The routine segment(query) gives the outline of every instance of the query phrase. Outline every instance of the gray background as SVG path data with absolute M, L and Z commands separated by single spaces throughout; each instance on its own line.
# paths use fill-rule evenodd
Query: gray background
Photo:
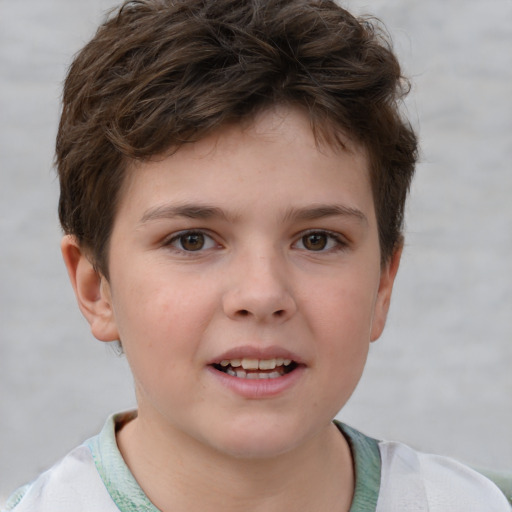
M 423 152 L 408 209 L 407 244 L 395 292 L 389 324 L 383 338 L 374 345 L 362 383 L 340 417 L 373 436 L 402 440 L 419 449 L 451 455 L 472 464 L 512 470 L 512 260 L 512 0 L 354 0 L 344 3 L 359 12 L 372 12 L 382 17 L 391 32 L 407 73 L 415 84 L 408 105 L 409 115 L 420 131 Z M 109 347 L 93 340 L 75 304 L 59 252 L 60 233 L 56 216 L 57 188 L 52 163 L 61 81 L 73 53 L 91 36 L 105 9 L 114 4 L 106 0 L 0 0 L 0 487 L 0 498 L 38 473 L 84 439 L 97 432 L 108 413 L 130 407 L 134 403 L 131 380 L 124 359 L 117 357 Z

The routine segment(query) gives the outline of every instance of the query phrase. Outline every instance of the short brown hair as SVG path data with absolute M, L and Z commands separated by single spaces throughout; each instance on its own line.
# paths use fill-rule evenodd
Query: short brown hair
M 82 247 L 89 252 L 98 270 L 108 277 L 108 246 L 127 163 L 134 159 L 144 159 L 198 140 L 227 123 L 239 122 L 272 105 L 282 103 L 301 107 L 308 113 L 314 133 L 335 145 L 343 143 L 336 133 L 344 133 L 364 147 L 369 155 L 372 186 L 378 222 L 382 261 L 387 261 L 402 239 L 404 207 L 417 156 L 417 140 L 412 128 L 400 115 L 399 105 L 408 88 L 388 39 L 377 20 L 357 19 L 331 0 L 135 0 L 126 2 L 101 25 L 93 39 L 77 54 L 69 70 L 64 89 L 62 114 L 56 143 L 56 158 L 61 188 L 59 215 L 64 231 L 75 236 Z

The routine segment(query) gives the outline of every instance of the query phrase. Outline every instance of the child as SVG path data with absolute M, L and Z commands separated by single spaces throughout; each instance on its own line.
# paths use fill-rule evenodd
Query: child
M 77 56 L 66 79 L 57 145 L 57 163 L 61 186 L 60 217 L 65 233 L 61 248 L 81 310 L 99 341 L 119 340 L 134 374 L 138 410 L 110 417 L 101 433 L 70 453 L 62 461 L 11 498 L 7 510 L 23 511 L 282 511 L 509 511 L 506 499 L 492 482 L 452 460 L 418 453 L 399 443 L 378 442 L 332 419 L 349 399 L 362 373 L 370 343 L 383 331 L 401 253 L 404 205 L 417 155 L 416 136 L 399 114 L 399 99 L 407 91 L 397 61 L 377 26 L 355 18 L 332 2 L 315 0 L 145 0 L 125 3 Z

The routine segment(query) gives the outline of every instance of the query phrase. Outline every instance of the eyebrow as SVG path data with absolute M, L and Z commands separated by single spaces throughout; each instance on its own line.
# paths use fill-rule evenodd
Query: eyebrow
M 361 223 L 368 224 L 368 220 L 365 214 L 359 209 L 337 204 L 320 204 L 322 205 L 311 206 L 300 208 L 292 208 L 287 211 L 285 215 L 286 220 L 294 219 L 295 220 L 315 220 L 327 217 L 332 217 L 336 216 L 349 217 L 353 218 Z
M 143 224 L 152 221 L 181 217 L 193 219 L 202 219 L 221 218 L 227 221 L 227 215 L 223 210 L 217 207 L 207 205 L 189 204 L 176 205 L 174 204 L 165 204 L 148 209 L 143 215 L 138 224 Z
M 221 208 L 209 205 L 189 204 L 164 204 L 148 209 L 143 215 L 139 223 L 140 225 L 153 221 L 169 219 L 179 217 L 204 220 L 208 219 L 217 218 L 228 221 L 233 221 L 234 217 L 228 214 Z M 321 204 L 319 205 L 295 208 L 289 208 L 283 217 L 284 221 L 294 220 L 305 221 L 337 216 L 350 217 L 360 222 L 367 224 L 368 220 L 366 216 L 361 210 L 343 205 L 333 204 Z

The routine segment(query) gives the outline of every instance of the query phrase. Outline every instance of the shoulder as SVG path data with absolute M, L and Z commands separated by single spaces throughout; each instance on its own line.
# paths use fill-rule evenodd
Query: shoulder
M 136 416 L 136 410 L 110 416 L 100 433 L 75 449 L 49 470 L 42 474 L 37 480 L 15 492 L 7 502 L 5 512 L 105 512 L 136 511 L 159 512 L 148 499 L 125 464 L 116 442 L 116 430 Z
M 381 471 L 381 486 L 377 510 L 410 511 L 405 503 L 416 503 L 415 512 L 443 512 L 449 510 L 453 512 L 510 512 L 511 507 L 504 495 L 492 481 L 466 466 L 450 458 L 418 452 L 399 442 L 379 442 L 379 448 L 382 460 Z
M 511 512 L 512 508 L 507 499 L 512 493 L 512 475 L 501 473 L 497 475 L 488 474 L 484 475 L 450 458 L 422 453 L 415 450 L 401 443 L 375 440 L 335 420 L 335 423 L 348 440 L 353 454 L 356 480 L 354 503 L 350 511 L 399 512 Z M 499 488 L 486 476 L 492 478 L 500 487 Z
M 32 483 L 23 487 L 13 494 L 6 504 L 6 512 L 32 512 L 36 510 L 40 512 L 84 512 L 92 510 L 106 512 L 118 512 L 118 508 L 114 504 L 110 497 L 96 468 L 89 447 L 85 444 L 76 448 L 46 472 L 42 474 Z

